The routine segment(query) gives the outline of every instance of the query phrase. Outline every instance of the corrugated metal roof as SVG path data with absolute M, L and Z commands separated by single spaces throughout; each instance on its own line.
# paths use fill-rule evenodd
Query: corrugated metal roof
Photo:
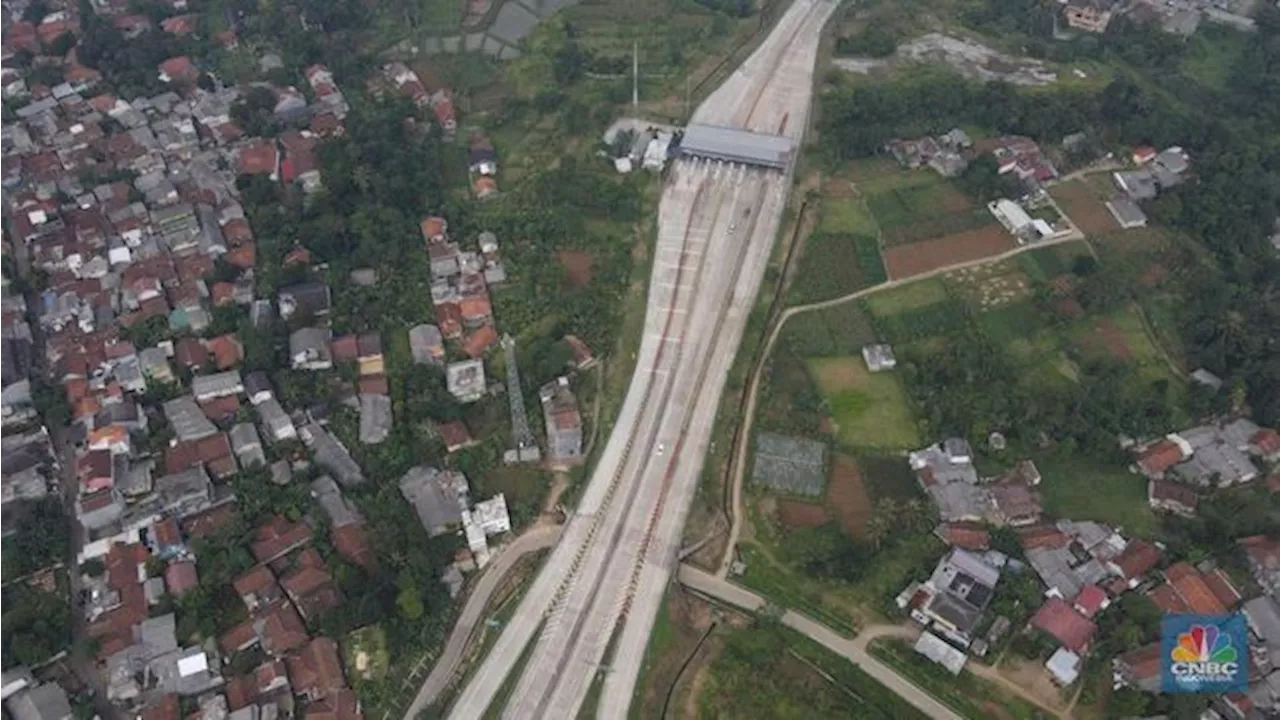
M 681 143 L 682 154 L 782 168 L 789 163 L 794 145 L 793 141 L 786 137 L 756 133 L 736 128 L 695 124 L 687 127 Z

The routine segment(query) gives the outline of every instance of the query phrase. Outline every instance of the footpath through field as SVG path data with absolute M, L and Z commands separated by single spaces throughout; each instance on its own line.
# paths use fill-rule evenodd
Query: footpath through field
M 959 718 L 956 714 L 936 700 L 933 696 L 876 659 L 866 650 L 875 639 L 894 637 L 914 641 L 920 633 L 902 625 L 881 624 L 865 626 L 854 638 L 850 639 L 798 612 L 787 610 L 780 619 L 783 624 L 805 635 L 852 662 L 879 682 L 932 718 Z M 749 611 L 760 611 L 768 605 L 766 599 L 746 589 L 690 565 L 681 565 L 678 580 L 689 589 Z M 970 662 L 965 669 L 982 679 L 995 683 L 1005 690 L 1032 704 L 1041 711 L 1055 718 L 1068 719 L 1069 713 L 1048 706 L 1039 698 L 1000 673 L 997 668 Z
M 782 624 L 799 632 L 853 663 L 877 681 L 931 718 L 938 720 L 963 720 L 960 716 L 887 666 L 881 663 L 866 652 L 866 643 L 878 634 L 865 633 L 854 639 L 845 638 L 829 628 L 793 610 L 788 610 L 779 618 Z M 714 575 L 688 565 L 681 565 L 678 580 L 687 587 L 697 592 L 750 611 L 760 611 L 768 605 L 760 596 Z M 902 628 L 894 627 L 880 634 L 904 632 Z
M 506 575 L 524 555 L 553 546 L 559 538 L 562 529 L 560 525 L 543 524 L 530 529 L 505 546 L 481 576 L 474 589 L 470 594 L 442 653 L 404 716 L 406 720 L 415 720 L 424 709 L 434 703 L 453 680 L 466 649 L 492 595 Z
M 742 488 L 749 445 L 760 383 L 765 367 L 783 327 L 790 318 L 799 314 L 834 307 L 882 292 L 965 268 L 1001 262 L 1025 252 L 1081 240 L 1073 236 L 1020 246 L 996 255 L 952 264 L 909 277 L 891 280 L 835 298 L 787 308 L 780 314 L 767 339 L 752 373 L 748 389 L 748 397 L 736 448 L 733 450 L 730 524 L 729 535 L 721 562 L 716 574 L 721 579 L 726 578 L 732 563 L 744 516 L 742 508 Z M 1086 245 L 1092 254 L 1096 254 L 1086 240 Z

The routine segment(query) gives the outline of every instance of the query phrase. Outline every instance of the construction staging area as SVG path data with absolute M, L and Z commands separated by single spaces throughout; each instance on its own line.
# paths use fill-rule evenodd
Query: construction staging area
M 506 718 L 568 718 L 578 716 L 592 683 L 602 681 L 598 717 L 626 718 L 650 634 L 676 563 L 683 526 L 698 483 L 720 397 L 779 230 L 791 181 L 791 162 L 807 123 L 816 55 L 822 27 L 836 6 L 831 0 L 796 0 L 754 54 L 694 112 L 689 133 L 696 142 L 671 168 L 659 209 L 659 228 L 642 340 L 634 376 L 615 426 L 588 485 L 559 542 L 502 633 L 453 706 L 451 718 L 480 718 L 520 670 L 501 715 Z

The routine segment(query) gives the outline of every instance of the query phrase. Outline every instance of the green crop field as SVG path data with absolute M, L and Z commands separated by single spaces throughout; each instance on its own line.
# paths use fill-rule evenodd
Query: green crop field
M 850 355 L 859 353 L 862 346 L 876 342 L 876 336 L 869 320 L 856 301 L 836 306 L 802 313 L 789 318 L 779 337 L 779 344 L 790 348 L 798 355 L 806 357 L 819 356 Z
M 1048 320 L 1034 301 L 1022 301 L 982 313 L 978 317 L 979 323 L 985 333 L 1000 345 L 1005 345 L 1016 339 L 1030 337 L 1047 324 Z
M 870 373 L 860 356 L 815 358 L 809 360 L 810 372 L 826 400 L 837 428 L 837 438 L 845 446 L 897 450 L 913 449 L 920 444 L 915 421 L 898 380 L 892 372 Z
M 967 327 L 969 323 L 969 317 L 963 304 L 950 299 L 930 305 L 886 316 L 876 318 L 875 325 L 878 335 L 890 344 L 902 344 L 944 336 Z
M 824 232 L 871 236 L 875 237 L 879 231 L 876 218 L 867 208 L 863 201 L 854 195 L 850 197 L 828 198 L 823 200 L 818 228 Z
M 821 718 L 901 718 L 905 720 L 924 719 L 924 715 L 855 666 L 816 643 L 776 623 L 758 623 L 752 627 L 723 630 L 722 649 L 707 669 L 698 699 L 698 716 L 703 717 L 779 720 Z
M 790 285 L 787 296 L 789 304 L 796 305 L 836 298 L 885 280 L 886 274 L 876 241 L 873 236 L 817 232 L 807 239 L 795 276 Z
M 868 311 L 878 318 L 890 316 L 920 309 L 949 299 L 945 286 L 941 280 L 935 278 L 911 283 L 898 287 L 869 295 L 864 301 Z

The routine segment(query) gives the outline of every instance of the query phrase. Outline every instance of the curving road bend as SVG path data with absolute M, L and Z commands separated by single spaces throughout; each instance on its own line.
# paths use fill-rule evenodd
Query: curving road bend
M 938 720 L 961 720 L 961 716 L 869 654 L 866 649 L 869 642 L 876 637 L 899 634 L 903 630 L 895 626 L 881 628 L 881 632 L 865 632 L 853 639 L 846 638 L 806 616 L 788 609 L 780 619 L 782 624 L 797 631 L 851 662 L 929 717 Z M 688 588 L 752 612 L 758 612 L 766 607 L 766 601 L 758 595 L 712 574 L 688 565 L 682 565 L 679 570 L 679 581 Z
M 404 716 L 416 719 L 421 712 L 435 702 L 452 682 L 468 645 L 493 594 L 506 574 L 527 554 L 553 546 L 560 536 L 561 527 L 557 525 L 540 525 L 522 534 L 500 550 L 481 576 L 475 587 L 470 593 L 443 650 Z
M 607 669 L 598 714 L 602 717 L 626 717 L 649 634 L 675 564 L 682 527 L 696 488 L 720 395 L 763 275 L 782 217 L 791 177 L 788 172 L 696 159 L 675 161 L 660 204 L 658 241 L 637 368 L 617 422 L 580 503 L 553 552 L 508 625 L 455 704 L 452 718 L 482 717 L 533 640 L 534 644 L 501 714 L 506 718 L 575 717 L 601 669 Z M 821 28 L 836 6 L 832 0 L 797 0 L 754 54 L 694 113 L 694 121 L 787 136 L 798 142 L 807 124 L 813 72 Z M 614 635 L 618 638 L 611 658 L 604 657 Z

